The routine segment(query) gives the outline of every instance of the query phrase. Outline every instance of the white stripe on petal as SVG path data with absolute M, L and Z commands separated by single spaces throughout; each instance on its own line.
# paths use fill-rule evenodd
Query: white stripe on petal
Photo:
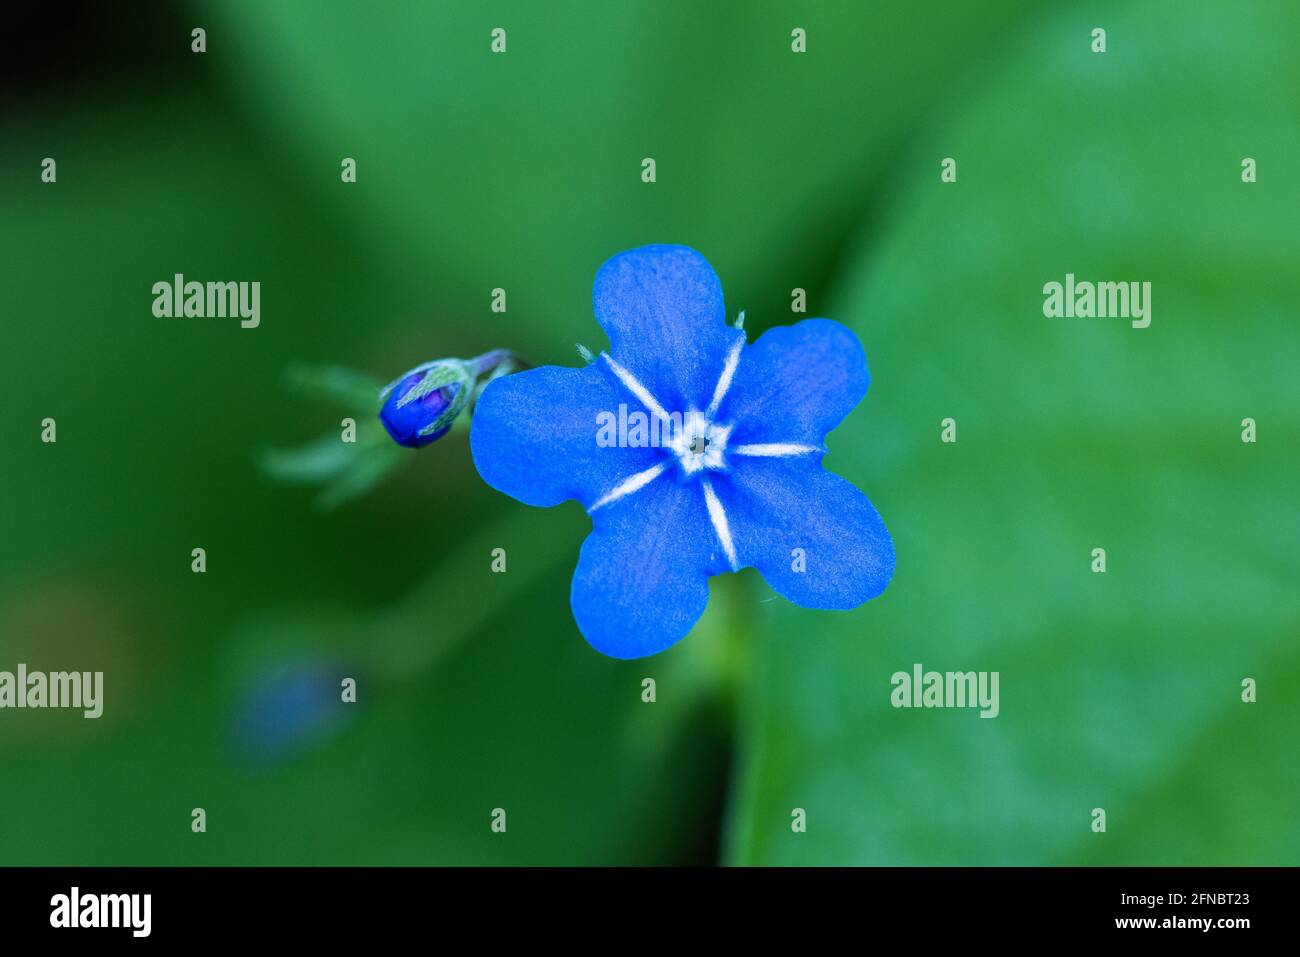
M 601 507 L 638 491 L 659 476 L 669 467 L 670 461 L 665 459 L 654 466 L 632 475 L 625 479 L 590 506 L 587 511 L 590 513 Z
M 745 341 L 742 335 L 733 345 L 726 358 L 723 370 L 715 388 L 715 390 L 705 417 L 711 420 L 717 412 L 730 386 L 736 370 Z
M 627 369 L 621 365 L 605 352 L 602 356 L 616 376 L 651 413 L 660 419 L 665 421 L 669 420 L 668 413 L 638 379 Z
M 737 569 L 737 557 L 730 531 L 725 511 L 709 480 L 706 476 L 701 481 L 705 497 L 707 510 L 720 543 L 733 570 Z
M 794 443 L 759 443 L 735 446 L 728 450 L 730 454 L 746 456 L 763 457 L 791 457 L 824 451 L 821 447 Z

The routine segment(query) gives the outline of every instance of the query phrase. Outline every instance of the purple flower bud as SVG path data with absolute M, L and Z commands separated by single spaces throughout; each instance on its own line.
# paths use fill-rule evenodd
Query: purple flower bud
M 413 448 L 422 447 L 442 437 L 451 429 L 453 419 L 448 419 L 444 426 L 426 434 L 420 434 L 448 411 L 462 386 L 458 381 L 432 390 L 409 401 L 404 401 L 407 395 L 434 370 L 421 370 L 413 373 L 402 380 L 389 394 L 380 413 L 380 419 L 391 437 L 401 445 Z

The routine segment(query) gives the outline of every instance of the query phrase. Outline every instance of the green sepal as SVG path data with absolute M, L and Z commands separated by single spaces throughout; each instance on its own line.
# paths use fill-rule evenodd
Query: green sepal
M 463 385 L 457 391 L 448 407 L 431 423 L 416 433 L 422 436 L 434 433 L 449 426 L 468 406 L 472 397 L 473 389 L 467 385 Z
M 462 387 L 457 394 L 457 398 L 467 391 L 467 387 L 473 383 L 475 375 L 462 360 L 446 359 L 432 365 L 422 379 L 397 401 L 396 409 L 403 408 L 411 402 L 423 397 L 439 389 L 458 384 Z M 415 370 L 405 374 L 404 378 L 412 374 Z M 392 385 L 385 392 L 391 391 Z
M 286 380 L 291 388 L 306 397 L 333 402 L 347 409 L 373 414 L 379 407 L 380 380 L 361 372 L 338 366 L 317 366 L 304 363 L 293 363 L 286 371 Z

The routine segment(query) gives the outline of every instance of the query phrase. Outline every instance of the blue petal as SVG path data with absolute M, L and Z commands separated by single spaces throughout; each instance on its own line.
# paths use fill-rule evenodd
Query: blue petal
M 866 496 L 848 481 L 823 469 L 818 454 L 785 458 L 732 458 L 733 470 L 714 484 L 727 515 L 740 566 L 755 566 L 778 593 L 799 606 L 822 609 L 849 609 L 881 594 L 893 575 L 895 559 L 893 542 L 878 513 Z M 802 549 L 805 570 L 798 572 L 796 549 Z
M 667 411 L 685 413 L 689 408 L 706 408 L 723 367 L 728 349 L 743 334 L 727 325 L 721 283 L 706 259 L 686 246 L 652 245 L 623 252 L 608 260 L 597 273 L 593 295 L 595 316 L 610 339 L 610 355 L 632 372 Z
M 719 419 L 736 423 L 728 445 L 781 442 L 820 445 L 826 435 L 863 399 L 869 386 L 869 376 L 864 352 L 855 334 L 841 323 L 826 319 L 808 319 L 791 326 L 774 327 L 744 349 L 730 389 L 720 409 Z
M 550 506 L 575 498 L 587 508 L 619 482 L 663 458 L 662 449 L 605 447 L 597 445 L 597 414 L 606 411 L 617 413 L 619 403 L 632 403 L 622 386 L 601 362 L 581 368 L 542 367 L 505 376 L 490 383 L 479 398 L 472 417 L 471 452 L 481 478 L 494 488 L 532 506 Z
M 630 659 L 656 654 L 684 637 L 704 612 L 708 599 L 708 576 L 730 570 L 709 519 L 699 481 L 681 481 L 672 469 L 639 491 L 593 512 L 594 529 L 582 546 L 571 589 L 571 605 L 580 630 L 595 649 L 613 658 Z

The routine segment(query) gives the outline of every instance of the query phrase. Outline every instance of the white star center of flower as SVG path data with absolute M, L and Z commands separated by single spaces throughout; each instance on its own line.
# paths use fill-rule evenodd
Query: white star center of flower
M 726 468 L 725 453 L 728 438 L 733 426 L 710 422 L 699 410 L 691 410 L 683 417 L 682 428 L 674 430 L 669 442 L 669 447 L 676 456 L 681 467 L 686 474 L 694 474 L 706 469 L 720 470 Z

